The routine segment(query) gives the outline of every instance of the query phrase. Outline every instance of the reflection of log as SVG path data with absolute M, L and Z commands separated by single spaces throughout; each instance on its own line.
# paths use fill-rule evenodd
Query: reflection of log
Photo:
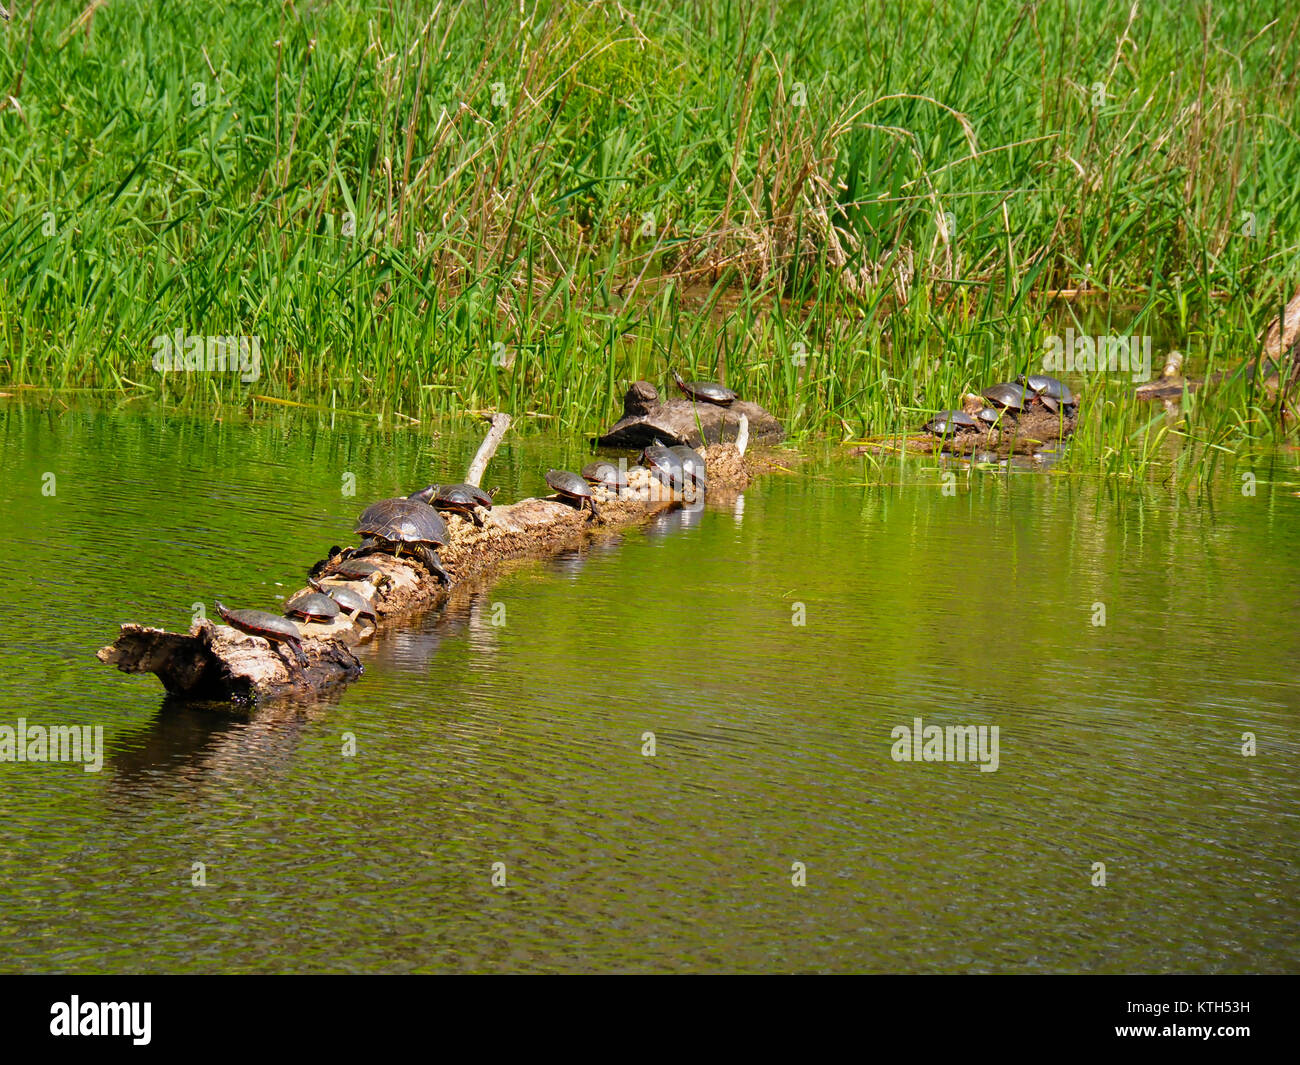
M 292 656 L 278 651 L 264 639 L 201 619 L 186 635 L 137 625 L 123 625 L 116 641 L 98 652 L 100 660 L 128 673 L 156 673 L 169 693 L 186 698 L 248 701 L 321 692 L 360 675 L 361 665 L 351 648 L 377 631 L 369 622 L 355 623 L 343 614 L 328 623 L 301 623 L 302 646 L 309 663 L 304 673 L 290 667 Z M 682 506 L 682 499 L 665 489 L 649 492 L 650 498 L 611 499 L 600 503 L 600 521 L 588 521 L 589 514 L 552 498 L 532 498 L 491 509 L 482 528 L 453 514 L 446 518 L 450 543 L 440 551 L 442 561 L 457 582 L 488 576 L 506 560 L 550 555 L 628 525 L 645 521 L 658 512 Z M 348 586 L 371 597 L 382 627 L 395 618 L 441 605 L 449 594 L 415 559 L 376 555 L 367 557 L 392 580 L 382 587 L 350 581 Z M 745 486 L 751 467 L 731 444 L 710 447 L 704 453 L 711 491 Z M 634 484 L 648 485 L 648 471 L 636 469 L 628 474 Z M 493 451 L 504 430 L 498 420 L 489 435 Z M 321 579 L 327 587 L 339 579 L 330 577 L 332 565 L 326 565 Z M 480 449 L 479 475 L 491 456 Z
M 757 404 L 738 399 L 727 407 L 684 399 L 661 400 L 655 386 L 641 380 L 630 387 L 624 398 L 624 417 L 597 440 L 602 447 L 638 448 L 650 445 L 656 438 L 668 445 L 687 444 L 693 447 L 737 440 L 742 415 L 748 419 L 749 438 L 757 444 L 772 445 L 784 439 L 784 429 L 774 416 Z

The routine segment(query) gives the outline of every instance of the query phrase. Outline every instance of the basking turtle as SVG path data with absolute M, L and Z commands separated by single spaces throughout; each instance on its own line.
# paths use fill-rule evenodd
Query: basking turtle
M 241 632 L 266 639 L 279 652 L 279 645 L 285 644 L 293 651 L 300 669 L 305 670 L 309 662 L 301 646 L 301 633 L 294 623 L 283 617 L 262 610 L 239 609 L 229 610 L 218 600 L 215 605 L 219 615 L 227 624 Z
M 660 482 L 674 490 L 680 490 L 685 486 L 686 474 L 682 458 L 672 449 L 656 439 L 653 444 L 643 450 L 640 458 L 641 464 L 648 468 Z
M 694 481 L 701 489 L 707 489 L 708 483 L 705 460 L 696 450 L 686 445 L 679 445 L 668 448 L 681 461 L 684 479 Z
M 726 407 L 731 405 L 738 397 L 737 393 L 726 387 L 714 382 L 686 381 L 674 370 L 672 376 L 677 387 L 687 396 L 693 400 L 707 402 Z
M 351 620 L 355 621 L 359 617 L 377 621 L 377 613 L 371 601 L 353 589 L 341 586 L 325 587 L 319 581 L 309 580 L 310 586 L 318 592 L 328 596 L 337 604 L 337 608 L 347 613 Z
M 339 605 L 327 595 L 317 591 L 302 591 L 290 598 L 285 604 L 285 615 L 299 617 L 309 621 L 332 621 L 339 613 Z
M 577 508 L 581 511 L 585 507 L 589 507 L 591 511 L 589 521 L 598 517 L 595 500 L 590 485 L 580 476 L 571 472 L 551 469 L 544 477 L 548 486 L 567 500 L 576 501 Z
M 477 513 L 476 508 L 481 507 L 490 511 L 493 505 L 493 497 L 476 486 L 465 483 L 448 485 L 432 485 L 411 497 L 422 496 L 428 493 L 428 497 L 420 500 L 432 505 L 436 510 L 455 513 L 479 526 L 485 524 Z
M 451 577 L 443 567 L 435 549 L 448 543 L 447 528 L 438 512 L 427 503 L 408 498 L 391 498 L 372 504 L 360 515 L 355 531 L 364 538 L 353 556 L 376 552 L 390 553 L 399 558 L 404 547 L 445 585 L 451 585 Z
M 983 391 L 982 396 L 988 401 L 989 405 L 1014 412 L 1019 412 L 1025 409 L 1033 399 L 1032 394 L 1018 384 L 1007 382 L 997 384 Z
M 999 426 L 1004 413 L 1001 409 L 994 407 L 984 407 L 975 414 L 975 419 L 991 429 Z
M 923 426 L 924 431 L 944 437 L 955 435 L 962 432 L 975 430 L 980 427 L 974 418 L 962 411 L 949 410 L 941 412 Z
M 379 565 L 363 558 L 345 558 L 334 564 L 328 576 L 350 581 L 364 581 L 372 584 L 383 591 L 392 588 L 392 580 Z
M 626 469 L 607 461 L 595 461 L 583 467 L 581 475 L 588 483 L 594 486 L 601 486 L 611 491 L 619 492 L 627 487 L 628 483 Z
M 1063 409 L 1069 415 L 1077 406 L 1077 400 L 1069 388 L 1062 382 L 1056 378 L 1040 374 L 1018 376 L 1017 383 L 1025 387 L 1040 404 L 1054 414 Z

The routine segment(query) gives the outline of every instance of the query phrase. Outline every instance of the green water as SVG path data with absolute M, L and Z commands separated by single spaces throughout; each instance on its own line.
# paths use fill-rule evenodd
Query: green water
M 124 620 L 186 628 L 194 601 L 273 607 L 331 543 L 342 543 L 366 500 L 463 472 L 478 427 L 393 431 L 289 416 L 252 423 L 0 406 L 0 518 L 6 558 L 0 591 L 0 722 L 102 724 L 108 753 L 98 774 L 68 764 L 0 763 L 0 969 L 7 971 L 1294 971 L 1300 967 L 1300 679 L 1300 506 L 1294 469 L 1261 467 L 1254 497 L 1228 480 L 1208 499 L 1039 472 L 960 474 L 952 496 L 928 460 L 884 471 L 822 458 L 757 483 L 735 504 L 677 517 L 458 592 L 449 607 L 366 647 L 364 677 L 320 704 L 270 706 L 243 716 L 167 703 L 155 678 L 122 675 L 93 659 Z M 913 722 L 999 726 L 999 767 L 893 761 L 890 730 Z M 545 468 L 580 461 L 581 444 L 533 437 L 503 447 L 487 476 L 507 500 L 539 491 Z M 1257 754 L 1242 756 L 1244 732 L 1256 735 Z

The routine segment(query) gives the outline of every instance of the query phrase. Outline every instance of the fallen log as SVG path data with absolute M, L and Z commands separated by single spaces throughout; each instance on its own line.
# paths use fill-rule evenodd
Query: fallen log
M 186 699 L 248 703 L 321 694 L 361 676 L 362 665 L 353 648 L 404 617 L 441 606 L 458 586 L 487 578 L 510 560 L 545 556 L 646 521 L 658 513 L 685 505 L 703 505 L 691 486 L 673 492 L 639 466 L 628 471 L 627 486 L 616 493 L 602 488 L 593 489 L 600 511 L 599 521 L 555 498 L 529 498 L 485 512 L 482 526 L 454 514 L 445 517 L 450 541 L 439 553 L 454 582 L 450 592 L 414 558 L 375 554 L 365 558 L 377 571 L 368 581 L 344 580 L 333 573 L 342 556 L 325 559 L 312 568 L 325 588 L 341 583 L 369 598 L 379 621 L 372 622 L 342 613 L 328 622 L 299 622 L 307 665 L 299 670 L 267 640 L 200 617 L 185 634 L 134 624 L 123 624 L 115 642 L 99 650 L 98 659 L 126 673 L 154 673 L 170 695 Z M 726 494 L 746 486 L 754 465 L 731 443 L 704 450 L 710 493 Z M 490 432 L 471 465 L 467 477 L 477 484 L 509 424 L 508 416 L 496 415 Z
M 643 448 L 658 440 L 669 445 L 683 444 L 697 448 L 705 445 L 737 440 L 742 417 L 747 419 L 749 439 L 760 445 L 773 445 L 784 439 L 784 428 L 772 414 L 757 404 L 739 399 L 724 407 L 712 403 L 673 398 L 661 399 L 654 385 L 644 380 L 632 383 L 624 398 L 624 416 L 596 441 L 600 446 L 614 448 Z

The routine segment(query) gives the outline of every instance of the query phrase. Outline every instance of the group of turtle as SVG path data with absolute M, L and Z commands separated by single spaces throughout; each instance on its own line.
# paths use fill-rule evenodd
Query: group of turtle
M 1077 411 L 1077 399 L 1066 385 L 1056 378 L 1041 374 L 1019 376 L 1016 381 L 996 384 L 983 391 L 984 407 L 972 415 L 960 410 L 942 411 L 923 426 L 924 431 L 943 437 L 953 436 L 965 432 L 1001 430 L 1008 421 L 1035 410 L 1042 410 L 1069 417 Z
M 480 526 L 484 523 L 478 509 L 492 510 L 493 497 L 476 486 L 464 484 L 430 485 L 408 496 L 382 500 L 364 509 L 354 530 L 363 538 L 357 548 L 332 550 L 329 558 L 313 569 L 308 581 L 310 587 L 286 601 L 284 617 L 260 610 L 229 609 L 217 601 L 216 609 L 224 621 L 239 631 L 269 640 L 275 647 L 288 646 L 300 668 L 308 663 L 301 646 L 302 635 L 294 620 L 330 623 L 342 613 L 354 620 L 377 621 L 374 603 L 358 590 L 342 585 L 323 586 L 320 576 L 382 588 L 391 581 L 382 568 L 365 557 L 381 552 L 400 558 L 404 550 L 446 586 L 452 581 L 436 552 L 450 541 L 443 513 L 456 513 Z
M 352 620 L 378 620 L 372 600 L 357 589 L 337 584 L 323 585 L 319 577 L 382 588 L 392 583 L 382 568 L 365 556 L 381 553 L 399 557 L 406 552 L 446 586 L 452 581 L 437 552 L 450 541 L 443 513 L 453 513 L 481 527 L 485 522 L 480 512 L 493 509 L 493 494 L 467 483 L 428 486 L 405 497 L 388 498 L 370 505 L 361 514 L 354 531 L 363 538 L 355 549 L 334 548 L 309 574 L 309 587 L 287 600 L 283 616 L 260 610 L 228 609 L 218 601 L 215 606 L 223 621 L 239 631 L 269 640 L 275 648 L 288 647 L 301 669 L 309 664 L 301 645 L 302 634 L 294 620 L 330 623 L 342 613 Z M 548 486 L 567 502 L 590 511 L 590 520 L 598 516 L 595 487 L 620 497 L 628 482 L 627 471 L 609 462 L 597 461 L 585 466 L 581 474 L 552 469 L 544 476 Z M 668 447 L 657 440 L 643 451 L 639 462 L 662 483 L 679 492 L 691 485 L 707 488 L 704 458 L 687 446 Z M 737 398 L 733 391 L 712 382 L 686 382 L 676 373 L 672 374 L 678 387 L 691 398 L 726 406 Z

